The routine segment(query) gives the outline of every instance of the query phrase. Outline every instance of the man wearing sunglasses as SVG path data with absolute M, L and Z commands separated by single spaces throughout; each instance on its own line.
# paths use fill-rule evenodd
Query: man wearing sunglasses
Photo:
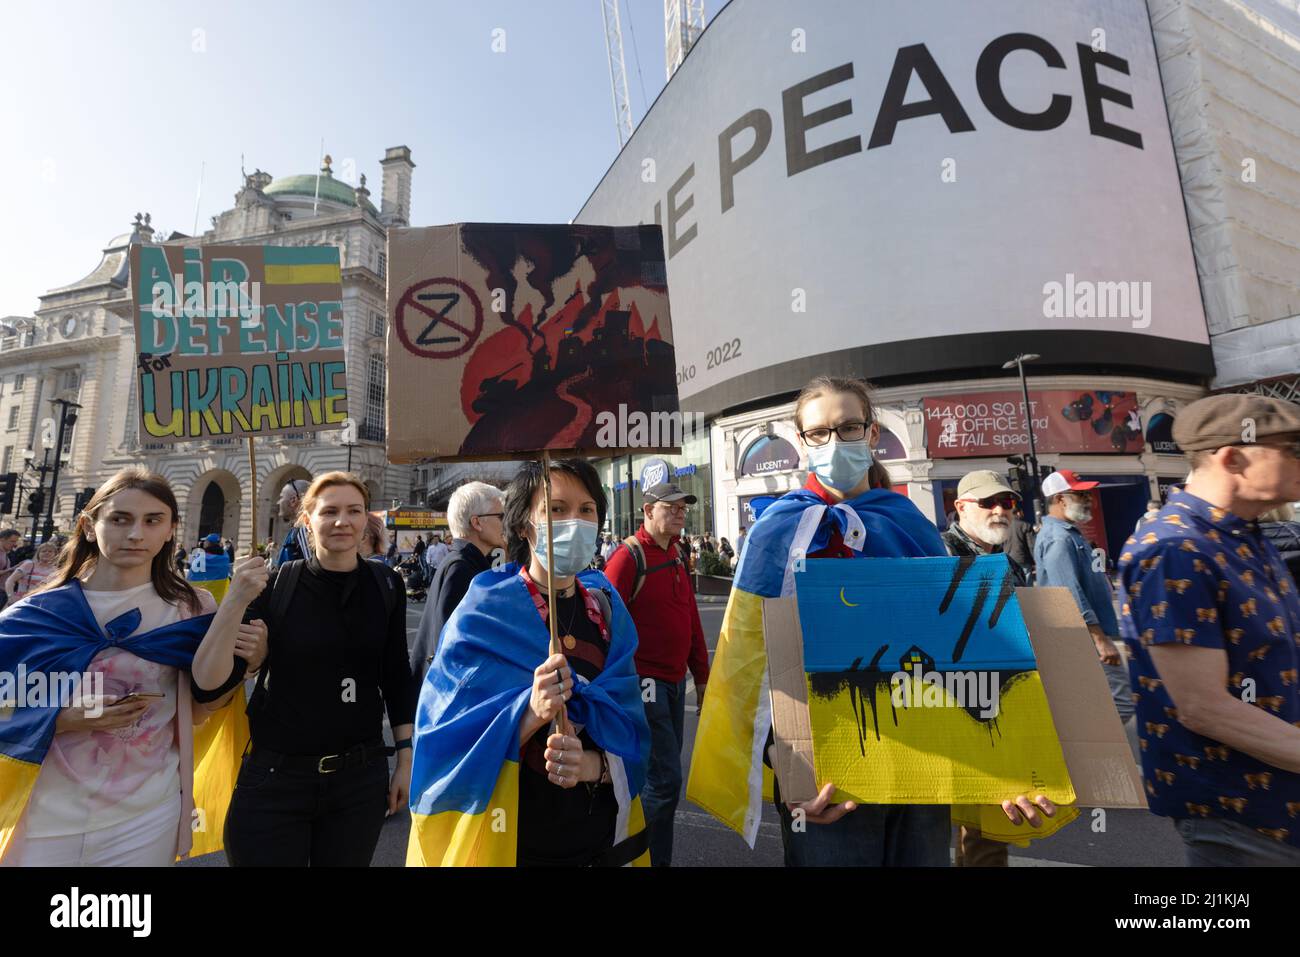
M 994 470 L 978 470 L 967 474 L 959 483 L 955 506 L 957 521 L 941 534 L 950 555 L 958 556 L 1003 553 L 1011 537 L 1014 514 L 1019 502 L 1019 496 L 1008 487 L 1002 477 Z M 1025 570 L 1008 556 L 1008 561 L 1019 587 L 1029 584 Z
M 1283 400 L 1243 395 L 1218 395 L 1193 402 L 1177 416 L 1173 438 L 1190 458 L 1193 470 L 1184 488 L 1171 490 L 1167 504 L 1127 542 L 1118 565 L 1126 602 L 1121 629 L 1129 650 L 1149 808 L 1154 814 L 1173 818 L 1191 866 L 1300 866 L 1300 606 L 1295 583 L 1273 544 L 1259 531 L 1258 517 L 1280 504 L 1300 500 L 1300 406 Z
M 978 470 L 969 473 L 959 481 L 955 510 L 957 521 L 951 524 L 941 535 L 949 554 L 955 556 L 974 556 L 1002 553 L 1010 537 L 1012 519 L 1019 497 L 1006 484 L 1001 476 L 993 470 Z M 955 856 L 955 865 L 961 867 L 1005 867 L 1008 863 L 1007 843 L 982 838 L 980 830 L 963 825 L 960 829 Z M 1028 585 L 1024 569 L 1008 555 L 1008 562 L 1018 586 Z

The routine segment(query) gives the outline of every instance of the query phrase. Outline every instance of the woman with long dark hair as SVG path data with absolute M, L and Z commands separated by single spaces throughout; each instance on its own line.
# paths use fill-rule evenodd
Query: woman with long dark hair
M 544 467 L 535 462 L 524 465 L 506 492 L 504 510 L 509 565 L 479 573 L 446 625 L 420 695 L 411 797 L 413 821 L 407 864 L 424 865 L 614 866 L 649 863 L 640 794 L 649 748 L 649 733 L 634 665 L 635 629 L 620 596 L 600 572 L 588 570 L 605 517 L 606 499 L 595 469 L 582 459 L 561 459 L 550 464 L 551 537 L 549 558 Z M 553 589 L 556 630 L 563 652 L 551 654 L 548 589 Z M 559 721 L 565 708 L 571 725 Z
M 209 632 L 216 600 L 190 586 L 177 571 L 173 554 L 180 513 L 174 493 L 163 476 L 128 467 L 102 485 L 80 513 L 55 573 L 38 589 L 0 614 L 0 670 L 44 673 L 52 690 L 60 674 L 80 675 L 75 700 L 19 703 L 4 729 L 0 765 L 0 849 L 5 865 L 166 865 L 189 851 L 194 830 L 224 814 L 224 807 L 194 807 L 194 727 L 223 705 L 242 677 L 246 661 L 256 668 L 265 655 L 265 631 L 258 625 L 245 626 L 235 637 L 234 656 L 223 673 L 205 687 L 189 674 L 196 651 L 213 640 Z
M 352 473 L 330 472 L 317 477 L 301 496 L 300 525 L 308 530 L 309 555 L 282 563 L 270 579 L 262 557 L 247 558 L 238 565 L 212 628 L 222 638 L 195 658 L 195 675 L 206 681 L 229 668 L 240 616 L 267 620 L 271 652 L 249 705 L 251 749 L 241 768 L 226 825 L 226 849 L 231 866 L 368 866 L 386 816 L 405 806 L 409 785 L 414 698 L 406 645 L 405 592 L 400 576 L 381 563 L 361 560 L 359 551 L 369 520 L 369 493 L 364 483 Z M 382 731 L 386 709 L 395 742 L 396 767 L 390 776 Z

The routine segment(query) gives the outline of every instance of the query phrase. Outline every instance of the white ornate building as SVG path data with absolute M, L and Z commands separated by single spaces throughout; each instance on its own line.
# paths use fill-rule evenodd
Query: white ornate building
M 342 431 L 292 433 L 256 439 L 258 540 L 283 539 L 284 527 L 274 507 L 284 482 L 350 466 L 367 482 L 375 509 L 411 500 L 413 469 L 387 464 L 384 450 L 386 270 L 386 228 L 408 225 L 413 164 L 408 147 L 389 148 L 382 160 L 382 196 L 376 209 L 362 175 L 356 188 L 333 177 L 328 156 L 320 173 L 274 178 L 259 170 L 246 175 L 233 207 L 212 218 L 212 227 L 200 237 L 156 237 L 148 215 L 137 214 L 131 231 L 110 240 L 97 267 L 82 279 L 42 294 L 35 316 L 0 319 L 0 472 L 22 472 L 23 506 L 3 523 L 31 530 L 25 504 L 40 475 L 24 463 L 52 463 L 59 409 L 50 400 L 67 399 L 81 404 L 75 425 L 67 430 L 54 510 L 55 527 L 70 527 L 76 492 L 99 483 L 124 465 L 143 464 L 167 476 L 176 491 L 182 511 L 182 541 L 188 543 L 213 530 L 244 547 L 251 536 L 248 444 L 243 438 L 173 444 L 141 444 L 135 383 L 136 354 L 128 285 L 129 248 L 137 243 L 327 245 L 339 246 L 342 276 L 349 411 L 358 428 L 355 446 L 344 447 Z

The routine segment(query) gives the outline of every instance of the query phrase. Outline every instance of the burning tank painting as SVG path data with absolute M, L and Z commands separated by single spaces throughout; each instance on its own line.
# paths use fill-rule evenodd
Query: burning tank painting
M 460 224 L 440 227 L 391 229 L 389 233 L 387 429 L 388 457 L 395 462 L 453 459 L 511 458 L 544 450 L 609 454 L 623 450 L 599 441 L 604 421 L 677 413 L 675 366 L 661 229 L 656 226 L 618 227 L 551 225 Z

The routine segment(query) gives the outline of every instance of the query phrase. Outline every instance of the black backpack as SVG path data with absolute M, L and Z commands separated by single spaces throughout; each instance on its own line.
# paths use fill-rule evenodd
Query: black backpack
M 645 579 L 648 575 L 661 570 L 681 565 L 690 568 L 684 549 L 683 544 L 679 538 L 673 547 L 677 557 L 669 561 L 647 568 L 645 553 L 641 543 L 634 534 L 624 539 L 621 544 L 627 548 L 632 555 L 635 563 L 635 576 L 629 602 L 634 601 L 644 584 Z

